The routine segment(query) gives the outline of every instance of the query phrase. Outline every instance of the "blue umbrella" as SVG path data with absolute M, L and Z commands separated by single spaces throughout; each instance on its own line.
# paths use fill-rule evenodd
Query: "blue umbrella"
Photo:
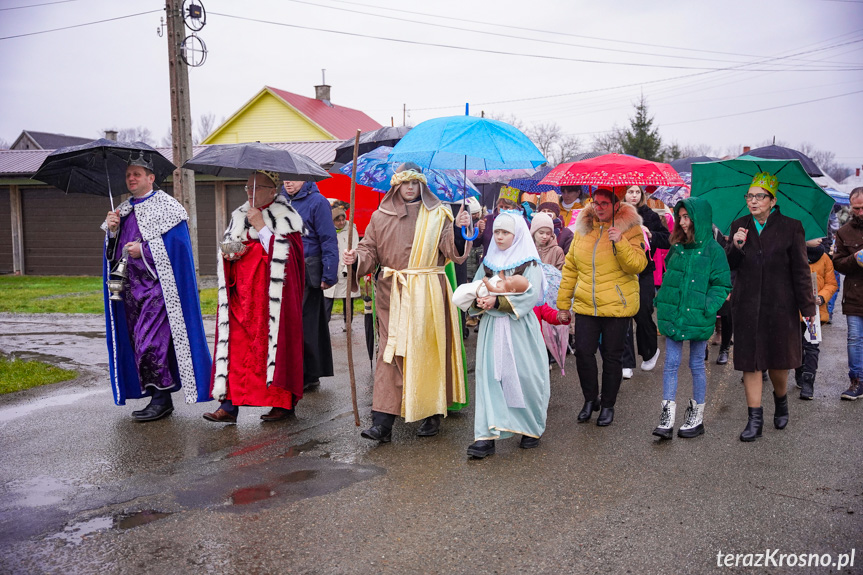
M 823 190 L 834 199 L 838 205 L 850 205 L 849 194 L 839 191 L 832 187 L 827 187 Z
M 549 191 L 554 191 L 560 194 L 561 192 L 559 186 L 538 183 L 553 169 L 551 166 L 546 166 L 531 176 L 523 178 L 518 178 L 510 180 L 508 186 L 516 188 L 524 192 L 535 194 L 540 194 Z
M 487 170 L 522 168 L 536 168 L 547 161 L 530 139 L 515 127 L 500 121 L 470 116 L 453 116 L 433 119 L 420 123 L 404 136 L 394 148 L 389 157 L 389 161 L 406 162 L 411 161 L 425 168 Z
M 374 150 L 360 156 L 357 162 L 357 183 L 383 191 L 390 190 L 390 180 L 400 162 L 392 162 L 387 159 L 393 148 L 384 145 Z M 478 189 L 469 181 L 465 181 L 461 172 L 457 170 L 449 170 L 427 169 L 424 173 L 427 179 L 430 190 L 443 202 L 452 203 L 463 200 L 462 190 L 466 190 L 468 196 L 480 196 Z M 338 169 L 346 175 L 351 175 L 353 163 L 349 162 Z
M 528 137 L 516 128 L 506 123 L 494 120 L 466 115 L 437 118 L 420 123 L 404 136 L 394 148 L 389 157 L 390 161 L 413 162 L 425 168 L 476 170 L 494 170 L 524 168 L 537 168 L 548 161 Z M 479 233 L 477 228 L 471 237 L 462 227 L 462 234 L 465 239 L 475 239 Z

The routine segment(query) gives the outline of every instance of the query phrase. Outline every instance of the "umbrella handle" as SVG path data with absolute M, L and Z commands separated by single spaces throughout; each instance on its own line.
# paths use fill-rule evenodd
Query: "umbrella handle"
M 463 226 L 461 230 L 462 237 L 467 241 L 473 241 L 477 238 L 479 233 L 479 230 L 476 226 L 473 230 L 473 234 L 469 236 L 467 232 L 467 228 Z

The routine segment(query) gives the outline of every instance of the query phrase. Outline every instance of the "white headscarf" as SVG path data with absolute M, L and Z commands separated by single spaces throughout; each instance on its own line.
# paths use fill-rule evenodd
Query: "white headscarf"
M 494 240 L 490 241 L 488 253 L 482 261 L 487 269 L 497 272 L 504 270 L 511 270 L 531 261 L 535 262 L 540 267 L 541 260 L 524 218 L 518 210 L 503 210 L 495 218 L 494 229 L 513 229 L 515 237 L 510 247 L 505 250 L 500 250 Z M 544 300 L 545 285 L 546 281 L 543 273 L 538 300 L 539 303 Z M 498 222 L 502 217 L 512 221 L 506 221 Z

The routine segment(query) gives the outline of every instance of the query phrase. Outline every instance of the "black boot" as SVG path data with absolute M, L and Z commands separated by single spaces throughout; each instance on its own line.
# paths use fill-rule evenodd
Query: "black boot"
M 372 427 L 361 432 L 361 436 L 368 439 L 378 441 L 381 443 L 387 443 L 391 441 L 391 433 L 396 415 L 376 411 L 372 411 Z
M 748 410 L 748 422 L 744 430 L 740 435 L 740 441 L 749 442 L 761 437 L 763 424 L 763 407 L 753 408 L 749 407 Z
M 775 406 L 774 418 L 773 419 L 775 428 L 781 430 L 787 426 L 789 418 L 789 412 L 788 407 L 787 394 L 781 397 L 776 396 L 775 391 L 773 394 Z
M 584 405 L 577 417 L 577 422 L 581 423 L 589 421 L 592 416 L 592 413 L 600 410 L 600 400 L 597 396 L 597 398 L 593 400 L 589 400 L 585 401 Z
M 601 410 L 596 422 L 596 426 L 606 426 L 610 425 L 613 421 L 614 415 L 614 407 L 603 407 Z
M 486 457 L 495 453 L 495 440 L 477 440 L 467 448 L 467 453 L 471 458 L 481 459 Z
M 424 419 L 417 431 L 417 435 L 421 437 L 428 437 L 436 435 L 439 433 L 440 429 L 442 414 L 436 414 Z
M 800 384 L 800 399 L 805 400 L 812 400 L 814 393 L 814 384 L 815 374 L 806 372 L 802 374 Z
M 729 348 L 721 348 L 718 356 L 716 362 L 717 365 L 727 365 L 729 357 Z

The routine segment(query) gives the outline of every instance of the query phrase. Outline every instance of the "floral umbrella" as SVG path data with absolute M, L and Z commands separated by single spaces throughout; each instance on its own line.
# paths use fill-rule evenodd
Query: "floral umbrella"
M 360 156 L 357 162 L 357 183 L 374 188 L 380 191 L 384 192 L 390 189 L 390 180 L 396 169 L 401 162 L 386 161 L 393 148 L 384 145 L 374 150 Z M 480 196 L 480 192 L 469 180 L 465 181 L 460 170 L 451 170 L 425 169 L 424 172 L 430 189 L 441 201 L 449 203 L 457 202 L 462 200 L 462 190 L 467 189 L 467 196 Z M 349 162 L 338 169 L 347 176 L 351 174 L 353 163 Z
M 651 194 L 650 198 L 662 201 L 667 207 L 672 208 L 681 200 L 690 196 L 691 188 L 691 173 L 687 172 L 678 173 L 685 183 L 679 186 L 660 186 Z

